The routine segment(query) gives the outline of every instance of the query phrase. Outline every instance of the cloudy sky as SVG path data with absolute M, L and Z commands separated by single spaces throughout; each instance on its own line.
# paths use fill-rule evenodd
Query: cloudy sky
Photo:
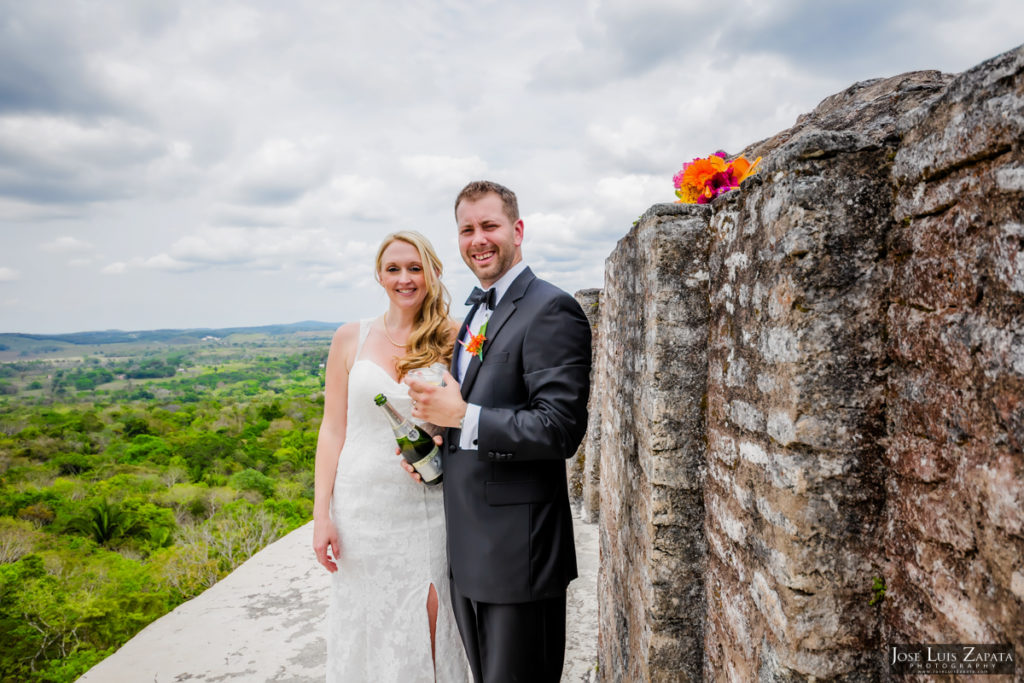
M 387 301 L 372 277 L 372 257 L 383 234 L 413 228 L 430 236 L 444 259 L 456 316 L 472 281 L 457 252 L 451 202 L 465 181 L 478 178 L 496 179 L 517 191 L 526 224 L 524 255 L 535 271 L 569 291 L 603 284 L 603 261 L 637 216 L 653 203 L 674 200 L 671 177 L 684 161 L 720 148 L 734 151 L 792 125 L 798 115 L 857 80 L 928 68 L 959 72 L 1024 41 L 1024 15 L 1017 0 L 795 0 L 715 2 L 684 0 L 392 0 L 376 3 L 341 0 L 201 0 L 0 0 L 0 332 L 50 333 L 114 328 L 213 327 L 317 320 L 342 322 L 382 311 Z

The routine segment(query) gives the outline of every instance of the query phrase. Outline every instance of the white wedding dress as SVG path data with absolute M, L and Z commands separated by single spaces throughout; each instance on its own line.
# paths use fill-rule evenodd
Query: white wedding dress
M 361 321 L 355 362 L 349 374 L 346 438 L 340 454 L 332 499 L 332 518 L 340 534 L 340 559 L 332 580 L 327 629 L 327 681 L 334 683 L 462 683 L 470 680 L 469 668 L 451 609 L 441 486 L 428 487 L 413 480 L 400 465 L 393 431 L 373 398 L 383 392 L 398 412 L 408 417 L 412 408 L 406 384 L 396 382 L 382 367 L 360 355 L 372 321 Z M 436 630 L 436 676 L 432 665 L 427 602 L 430 584 L 434 585 L 439 600 Z

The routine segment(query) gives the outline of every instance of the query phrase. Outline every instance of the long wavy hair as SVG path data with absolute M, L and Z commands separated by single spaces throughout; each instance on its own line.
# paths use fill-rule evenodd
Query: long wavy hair
M 399 231 L 385 236 L 378 250 L 375 261 L 375 276 L 379 283 L 384 251 L 393 242 L 400 241 L 410 244 L 418 251 L 423 269 L 427 292 L 412 331 L 407 340 L 405 355 L 398 359 L 396 366 L 400 380 L 410 369 L 426 367 L 437 361 L 449 366 L 453 350 L 454 339 L 449 319 L 450 295 L 440 278 L 443 272 L 443 265 L 428 239 L 417 231 Z

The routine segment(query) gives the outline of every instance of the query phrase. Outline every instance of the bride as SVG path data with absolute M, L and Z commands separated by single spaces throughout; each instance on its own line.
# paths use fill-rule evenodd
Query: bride
M 412 409 L 407 386 L 400 381 L 411 369 L 449 363 L 458 324 L 448 317 L 449 294 L 440 280 L 442 265 L 428 240 L 417 232 L 403 231 L 386 236 L 376 255 L 376 278 L 388 296 L 388 310 L 376 319 L 344 324 L 334 335 L 327 360 L 324 410 L 315 457 L 314 548 L 318 561 L 333 574 L 327 626 L 327 680 L 350 683 L 366 681 L 443 683 L 468 681 L 468 667 L 450 606 L 441 486 L 429 487 L 413 481 L 399 465 L 394 434 L 373 396 L 384 392 L 390 404 L 407 417 Z

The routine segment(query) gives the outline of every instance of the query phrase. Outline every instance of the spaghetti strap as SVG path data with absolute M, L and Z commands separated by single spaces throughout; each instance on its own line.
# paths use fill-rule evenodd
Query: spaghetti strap
M 360 319 L 359 335 L 355 358 L 357 360 L 359 359 L 362 349 L 371 329 L 373 319 Z

